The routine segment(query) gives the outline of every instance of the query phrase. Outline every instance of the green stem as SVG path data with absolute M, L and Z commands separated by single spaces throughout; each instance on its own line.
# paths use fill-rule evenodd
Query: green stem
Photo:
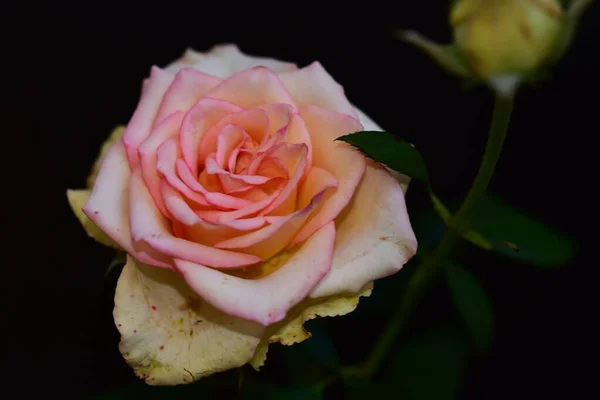
M 389 353 L 389 349 L 419 303 L 449 256 L 455 243 L 460 236 L 460 232 L 466 227 L 474 207 L 484 194 L 492 177 L 501 153 L 509 124 L 513 106 L 513 98 L 497 95 L 495 102 L 488 140 L 483 158 L 477 175 L 464 201 L 459 209 L 450 220 L 445 234 L 435 251 L 424 259 L 423 264 L 418 268 L 410 279 L 406 290 L 398 308 L 374 347 L 361 370 L 361 374 L 367 377 L 373 376 L 378 370 Z

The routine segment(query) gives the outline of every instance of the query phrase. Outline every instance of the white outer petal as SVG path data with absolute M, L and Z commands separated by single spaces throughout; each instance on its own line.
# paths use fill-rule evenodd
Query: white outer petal
M 208 375 L 243 365 L 251 359 L 264 331 L 260 325 L 225 314 L 206 303 L 189 288 L 182 278 L 170 270 L 156 268 L 138 264 L 129 256 L 118 282 L 115 297 L 114 320 L 121 334 L 120 351 L 138 376 L 151 385 L 173 385 L 187 383 Z
M 166 67 L 167 71 L 175 72 L 182 68 L 191 67 L 205 73 L 222 78 L 227 78 L 236 73 L 246 69 L 258 66 L 264 66 L 276 72 L 283 72 L 298 69 L 295 64 L 278 60 L 272 58 L 252 56 L 241 52 L 237 46 L 232 44 L 221 44 L 214 47 L 208 51 L 204 52 L 199 52 L 192 49 L 187 49 L 183 56 Z
M 368 161 L 364 176 L 351 202 L 336 220 L 337 233 L 331 270 L 310 294 L 309 297 L 314 298 L 344 293 L 355 293 L 370 282 L 395 273 L 417 252 L 417 242 L 408 217 L 403 192 L 397 180 L 380 165 Z

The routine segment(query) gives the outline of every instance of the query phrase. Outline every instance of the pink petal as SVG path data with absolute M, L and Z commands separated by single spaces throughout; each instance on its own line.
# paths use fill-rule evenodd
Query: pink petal
M 279 196 L 268 206 L 261 212 L 261 215 L 268 215 L 269 213 L 276 212 L 278 208 L 287 202 L 292 201 L 295 207 L 295 199 L 292 195 L 295 191 L 298 184 L 304 173 L 306 165 L 306 155 L 308 151 L 306 144 L 299 144 L 295 145 L 291 144 L 286 144 L 273 153 L 285 164 L 289 172 L 293 172 L 292 176 L 284 187 Z M 279 215 L 281 214 L 275 213 L 272 215 Z
M 160 178 L 156 167 L 157 157 L 156 153 L 159 146 L 169 138 L 178 134 L 184 116 L 183 112 L 178 111 L 168 116 L 155 126 L 150 135 L 141 145 L 138 150 L 142 175 L 149 191 L 157 206 L 165 216 L 168 216 L 160 191 Z
M 251 109 L 268 104 L 284 103 L 289 104 L 295 107 L 294 101 L 277 74 L 265 67 L 254 67 L 235 74 L 226 80 L 207 94 L 207 96 L 231 102 L 245 109 Z
M 265 227 L 254 232 L 232 238 L 215 244 L 214 247 L 225 249 L 234 249 L 249 254 L 253 254 L 264 260 L 266 260 L 278 253 L 287 246 L 308 218 L 322 198 L 322 192 L 313 198 L 309 205 L 293 213 L 288 215 Z
M 336 220 L 337 235 L 331 271 L 310 294 L 310 298 L 320 298 L 341 293 L 355 293 L 371 281 L 396 273 L 417 251 L 417 242 L 409 220 L 402 188 L 398 181 L 382 166 L 368 160 L 364 176 L 355 193 L 352 203 L 344 213 L 343 217 Z
M 270 204 L 277 198 L 278 198 L 283 189 L 280 188 L 276 190 L 263 200 L 254 203 L 247 207 L 238 210 L 230 211 L 200 210 L 196 211 L 196 214 L 201 218 L 214 223 L 224 223 L 232 221 L 255 214 L 262 210 Z
M 209 246 L 213 246 L 214 244 L 262 227 L 266 222 L 265 218 L 259 217 L 235 221 L 234 223 L 218 224 L 209 223 L 198 217 L 179 193 L 163 181 L 161 188 L 166 206 L 172 216 L 182 224 L 179 228 L 184 237 L 191 241 Z M 175 235 L 180 237 L 182 235 Z
M 146 83 L 137 107 L 128 124 L 123 135 L 123 141 L 125 145 L 131 170 L 138 166 L 139 160 L 137 151 L 140 144 L 149 136 L 154 123 L 157 112 L 166 91 L 173 80 L 174 75 L 157 67 L 153 66 L 151 69 L 150 77 Z
M 265 111 L 267 114 L 269 122 L 269 130 L 267 134 L 263 138 L 261 143 L 265 141 L 281 129 L 287 127 L 291 120 L 293 116 L 297 113 L 296 108 L 289 104 L 279 103 L 281 104 L 268 104 L 260 106 L 259 108 Z
M 338 182 L 337 190 L 327 198 L 318 212 L 302 229 L 294 240 L 294 243 L 298 243 L 306 239 L 327 223 L 337 217 L 350 201 L 363 175 L 366 165 L 364 156 L 347 144 L 334 139 L 341 136 L 362 130 L 362 125 L 354 118 L 344 114 L 333 112 L 314 106 L 306 106 L 301 109 L 301 114 L 310 133 L 313 144 L 313 164 L 324 169 L 332 174 Z
M 234 149 L 240 147 L 244 141 L 248 140 L 249 136 L 244 132 L 243 128 L 235 124 L 229 124 L 224 126 L 217 136 L 216 160 L 220 168 L 227 168 L 227 163 Z
M 197 149 L 198 153 L 198 158 L 199 164 L 202 164 L 209 154 L 216 152 L 217 146 L 217 138 L 222 128 L 227 125 L 232 124 L 236 124 L 243 128 L 246 133 L 254 140 L 260 141 L 268 130 L 269 124 L 267 113 L 263 109 L 255 108 L 257 109 L 245 110 L 229 115 L 223 119 L 204 134 Z
M 193 175 L 198 176 L 198 166 L 199 162 L 198 155 L 198 148 L 203 136 L 208 130 L 228 115 L 242 110 L 238 107 L 225 101 L 205 97 L 189 110 L 184 119 L 180 136 L 180 145 L 184 160 L 190 169 Z
M 206 158 L 206 170 L 208 174 L 223 174 L 235 179 L 239 180 L 244 183 L 252 185 L 257 185 L 264 184 L 272 178 L 256 175 L 250 175 L 234 174 L 227 171 L 219 167 L 217 161 L 212 156 Z
M 325 169 L 318 167 L 312 167 L 306 179 L 300 187 L 298 198 L 298 207 L 301 208 L 305 207 L 310 204 L 314 196 L 328 189 L 337 187 L 338 183 L 335 177 Z
M 169 88 L 164 95 L 162 102 L 157 113 L 156 121 L 159 122 L 165 117 L 176 111 L 181 111 L 186 112 L 209 91 L 221 83 L 221 79 L 198 71 L 190 68 L 185 68 L 178 72 Z
M 121 141 L 117 141 L 108 152 L 105 157 L 95 182 L 91 195 L 83 208 L 83 212 L 105 233 L 136 259 L 143 263 L 158 267 L 171 268 L 171 260 L 167 257 L 150 249 L 136 248 L 130 234 L 128 203 L 128 184 L 131 175 L 126 152 L 124 145 Z
M 308 150 L 307 155 L 307 160 L 303 178 L 307 175 L 309 170 L 313 164 L 312 147 L 312 142 L 307 128 L 302 118 L 299 114 L 295 114 L 292 118 L 288 126 L 287 137 L 286 139 L 288 143 L 295 144 L 305 144 Z
M 257 263 L 261 260 L 255 256 L 222 250 L 196 243 L 173 236 L 168 221 L 158 210 L 154 205 L 151 197 L 144 183 L 140 173 L 137 169 L 131 176 L 129 190 L 130 194 L 129 205 L 131 231 L 133 239 L 146 242 L 153 249 L 164 254 L 181 259 L 199 263 L 217 268 L 234 268 Z
M 178 146 L 176 137 L 172 137 L 160 145 L 157 151 L 157 170 L 162 173 L 169 184 L 178 190 L 189 199 L 201 205 L 205 206 L 210 205 L 204 195 L 196 192 L 189 188 L 176 174 L 176 164 L 181 153 Z
M 195 292 L 215 307 L 230 315 L 236 316 L 259 323 L 266 326 L 282 320 L 286 315 L 287 311 L 301 301 L 323 277 L 329 271 L 335 238 L 335 225 L 331 223 L 324 227 L 299 248 L 286 263 L 272 273 L 260 279 L 254 280 L 248 280 L 227 275 L 204 266 L 180 260 L 175 261 L 177 269 Z
M 315 62 L 308 66 L 296 71 L 280 73 L 279 76 L 282 81 L 291 94 L 298 107 L 309 105 L 314 105 L 334 112 L 338 112 L 346 114 L 358 119 L 358 117 L 354 108 L 345 96 L 343 87 L 337 83 L 319 62 Z

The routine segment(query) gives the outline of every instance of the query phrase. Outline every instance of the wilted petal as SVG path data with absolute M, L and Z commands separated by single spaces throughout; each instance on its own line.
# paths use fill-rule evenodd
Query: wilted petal
M 225 314 L 205 302 L 192 291 L 181 277 L 169 270 L 159 269 L 138 264 L 129 256 L 118 282 L 115 297 L 114 319 L 121 336 L 120 351 L 138 376 L 151 385 L 172 385 L 188 383 L 214 373 L 241 366 L 250 360 L 263 333 L 263 326 Z

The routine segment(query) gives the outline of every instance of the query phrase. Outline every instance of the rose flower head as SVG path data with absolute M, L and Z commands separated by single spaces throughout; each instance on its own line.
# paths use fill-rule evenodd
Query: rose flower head
M 405 207 L 404 186 L 384 167 L 365 158 L 360 152 L 335 138 L 354 132 L 381 129 L 348 101 L 342 88 L 318 62 L 299 69 L 295 64 L 243 54 L 235 45 L 220 45 L 203 54 L 189 49 L 183 57 L 164 68 L 153 67 L 143 84 L 139 104 L 125 128 L 117 128 L 104 145 L 88 181 L 88 189 L 68 191 L 69 202 L 88 234 L 102 243 L 127 252 L 127 262 L 118 280 L 113 318 L 121 334 L 120 351 L 135 373 L 149 384 L 168 385 L 181 384 L 248 363 L 257 368 L 264 364 L 269 343 L 279 342 L 290 345 L 311 337 L 301 326 L 307 320 L 321 316 L 337 316 L 353 311 L 360 297 L 370 295 L 374 280 L 396 273 L 416 252 L 417 244 Z

